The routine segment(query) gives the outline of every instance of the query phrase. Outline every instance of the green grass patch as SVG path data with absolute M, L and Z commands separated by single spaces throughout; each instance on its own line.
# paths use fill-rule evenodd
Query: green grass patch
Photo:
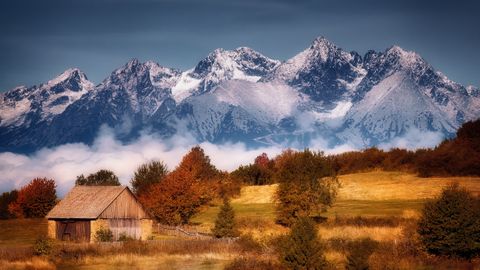
M 233 206 L 235 212 L 236 218 L 255 219 L 269 219 L 273 220 L 275 217 L 275 207 L 273 203 L 251 204 L 238 204 L 232 203 L 232 208 Z M 199 224 L 213 224 L 219 211 L 220 206 L 214 206 L 206 209 L 194 217 L 192 218 L 191 222 Z

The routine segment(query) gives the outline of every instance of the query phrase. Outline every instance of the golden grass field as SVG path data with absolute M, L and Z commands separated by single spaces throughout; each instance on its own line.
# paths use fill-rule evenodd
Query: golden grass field
M 453 182 L 457 182 L 475 194 L 480 194 L 480 177 L 456 177 L 434 178 L 420 178 L 415 175 L 399 172 L 372 171 L 372 172 L 341 175 L 339 179 L 341 185 L 336 202 L 324 215 L 328 217 L 341 216 L 390 216 L 415 217 L 422 208 L 425 201 L 438 195 L 443 187 Z M 277 184 L 261 186 L 247 186 L 242 188 L 240 196 L 231 201 L 238 218 L 273 220 L 275 216 L 275 206 L 273 200 Z M 216 215 L 219 211 L 219 207 L 210 207 L 194 217 L 193 222 L 208 226 L 213 224 Z
M 349 241 L 366 237 L 385 243 L 396 243 L 402 239 L 403 225 L 393 226 L 365 226 L 339 225 L 330 222 L 337 217 L 400 217 L 406 219 L 417 219 L 425 201 L 437 196 L 443 187 L 453 182 L 457 182 L 476 194 L 480 194 L 480 178 L 466 177 L 432 178 L 420 178 L 414 175 L 398 172 L 373 171 L 373 172 L 343 175 L 338 178 L 341 184 L 336 203 L 324 215 L 330 219 L 324 224 L 319 225 L 319 236 L 326 241 Z M 36 269 L 35 265 L 42 269 L 210 269 L 221 269 L 231 260 L 240 255 L 231 252 L 205 251 L 200 250 L 190 254 L 183 252 L 160 252 L 153 254 L 111 254 L 99 256 L 88 255 L 79 260 L 55 265 L 45 259 L 35 258 L 21 262 L 12 262 L 0 261 L 0 269 Z M 241 232 L 251 236 L 259 242 L 265 245 L 274 237 L 287 233 L 288 229 L 275 224 L 275 205 L 273 200 L 277 185 L 247 186 L 242 188 L 240 196 L 231 200 Z M 23 247 L 31 245 L 39 234 L 46 232 L 46 221 L 41 220 L 14 220 L 0 221 L 0 254 L 2 248 Z M 193 227 L 198 230 L 208 232 L 214 223 L 219 207 L 214 205 L 204 209 L 192 219 Z M 338 269 L 343 269 L 346 255 L 338 250 L 327 250 L 326 255 L 328 260 L 336 265 Z M 397 266 L 406 265 L 402 269 L 408 269 L 417 263 L 408 259 L 396 258 L 401 261 Z M 155 239 L 175 241 L 175 237 L 156 234 Z M 377 253 L 374 257 L 378 263 L 386 259 Z

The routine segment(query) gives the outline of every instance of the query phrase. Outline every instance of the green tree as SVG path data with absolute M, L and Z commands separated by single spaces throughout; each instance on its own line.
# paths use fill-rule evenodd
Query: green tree
M 151 161 L 151 162 L 141 165 L 135 172 L 133 177 L 130 182 L 132 186 L 133 190 L 135 194 L 139 195 L 147 191 L 152 185 L 161 181 L 168 173 L 167 166 L 163 162 L 159 161 Z
M 253 164 L 239 166 L 236 170 L 231 173 L 232 177 L 244 183 L 254 185 L 264 185 L 273 183 L 274 166 L 274 162 L 267 157 L 269 156 L 265 153 L 263 153 L 256 157 Z
M 288 151 L 277 157 L 276 164 L 277 167 L 275 177 L 279 183 L 276 195 L 277 203 L 277 223 L 289 226 L 294 223 L 297 218 L 302 217 L 311 216 L 326 211 L 327 207 L 331 206 L 336 196 L 338 188 L 338 182 L 331 161 L 320 152 L 312 152 L 307 149 L 302 152 L 296 152 Z
M 280 256 L 280 261 L 287 269 L 300 270 L 310 270 L 325 269 L 327 266 L 327 262 L 324 253 L 324 248 L 317 237 L 317 232 L 314 221 L 306 216 L 298 219 L 293 225 L 291 230 L 281 245 Z
M 117 176 L 111 171 L 102 169 L 95 173 L 91 174 L 86 177 L 83 174 L 77 177 L 75 184 L 75 185 L 80 186 L 78 185 L 93 186 L 119 186 L 121 185 Z
M 480 254 L 480 205 L 479 200 L 471 195 L 465 188 L 461 188 L 458 184 L 452 184 L 444 189 L 439 197 L 433 201 L 426 203 L 420 219 L 418 223 L 418 231 L 421 241 L 428 252 L 432 254 L 464 258 L 469 259 Z
M 227 237 L 235 237 L 239 235 L 236 229 L 235 216 L 233 208 L 230 204 L 228 199 L 224 199 L 223 205 L 222 205 L 215 221 L 215 225 L 212 231 L 213 235 L 218 238 Z

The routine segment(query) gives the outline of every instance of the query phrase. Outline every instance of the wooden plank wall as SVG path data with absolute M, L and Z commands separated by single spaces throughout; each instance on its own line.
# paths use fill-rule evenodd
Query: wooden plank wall
M 103 212 L 99 218 L 114 219 L 137 219 L 148 218 L 148 216 L 145 212 L 140 204 L 129 190 L 125 189 Z
M 140 239 L 141 235 L 141 233 L 140 220 L 136 219 L 108 219 L 110 231 L 111 230 L 112 231 L 114 240 L 118 240 L 122 233 L 123 234 L 124 234 L 135 239 Z
M 90 220 L 56 220 L 56 238 L 60 240 L 67 241 L 90 241 Z

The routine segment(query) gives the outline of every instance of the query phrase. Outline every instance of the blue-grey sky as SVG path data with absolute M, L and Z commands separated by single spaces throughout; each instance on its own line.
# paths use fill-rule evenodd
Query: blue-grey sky
M 259 0 L 99 0 L 17 0 L 0 2 L 0 92 L 18 85 L 31 85 L 45 82 L 71 67 L 77 67 L 83 70 L 92 81 L 99 83 L 115 69 L 132 58 L 143 60 L 153 60 L 165 66 L 178 68 L 184 70 L 193 66 L 215 48 L 232 49 L 241 46 L 248 46 L 272 58 L 283 60 L 288 59 L 308 46 L 315 37 L 322 35 L 343 48 L 364 54 L 368 49 L 383 50 L 394 44 L 419 53 L 436 68 L 444 73 L 451 79 L 466 85 L 472 84 L 480 87 L 480 1 L 470 0 L 441 1 L 401 0 L 322 0 L 289 1 Z

